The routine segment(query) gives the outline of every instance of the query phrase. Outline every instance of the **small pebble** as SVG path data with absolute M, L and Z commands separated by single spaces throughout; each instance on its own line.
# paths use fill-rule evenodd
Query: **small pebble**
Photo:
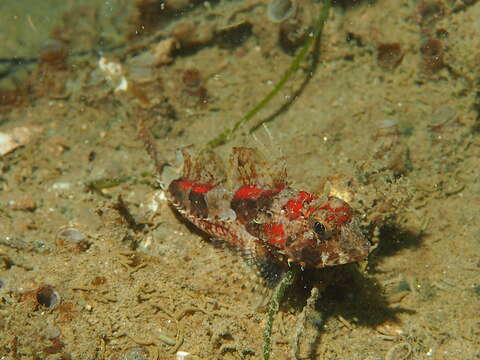
M 381 43 L 377 48 L 377 61 L 380 67 L 385 70 L 392 70 L 398 66 L 402 61 L 404 55 L 399 43 Z

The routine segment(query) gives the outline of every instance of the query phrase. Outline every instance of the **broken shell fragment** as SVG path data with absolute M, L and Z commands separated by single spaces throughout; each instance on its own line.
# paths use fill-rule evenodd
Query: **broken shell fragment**
M 85 234 L 80 231 L 76 229 L 71 227 L 60 229 L 62 230 L 57 233 L 57 239 L 65 241 L 69 241 L 75 243 L 77 243 L 83 240 L 87 237 Z
M 214 24 L 204 23 L 184 22 L 180 22 L 174 26 L 170 34 L 177 42 L 177 46 L 184 49 L 187 48 L 191 48 L 205 45 L 209 43 L 213 40 L 215 32 L 216 32 Z
M 271 0 L 268 6 L 267 11 L 267 15 L 270 21 L 274 23 L 279 23 L 289 18 L 295 14 L 297 7 L 297 3 L 293 0 Z
M 128 62 L 128 73 L 129 79 L 137 83 L 145 83 L 157 80 L 157 74 L 155 68 L 164 65 L 171 63 L 173 61 L 172 52 L 177 44 L 176 40 L 172 38 L 168 38 L 161 41 L 148 50 L 131 58 Z
M 14 150 L 19 147 L 24 145 L 37 133 L 41 131 L 41 128 L 36 126 L 31 126 L 29 127 L 18 127 L 11 129 L 10 133 L 6 133 L 0 132 L 0 156 L 6 155 Z
M 173 50 L 176 43 L 175 39 L 169 38 L 170 39 L 165 39 L 156 44 L 149 50 L 143 53 L 132 58 L 129 62 L 129 66 L 144 67 L 154 67 L 171 63 L 173 60 L 171 54 Z
M 59 294 L 56 289 L 52 286 L 48 285 L 44 286 L 43 286 L 37 290 L 35 298 L 38 304 L 47 308 L 51 309 L 55 308 L 60 304 L 61 300 L 61 298 Z
M 124 75 L 124 71 L 122 65 L 118 62 L 102 57 L 98 61 L 98 67 L 103 74 L 106 80 L 108 80 L 114 88 L 114 92 L 125 91 L 128 89 L 128 81 Z
M 173 59 L 171 55 L 174 48 L 176 44 L 176 42 L 173 38 L 169 38 L 161 41 L 152 48 L 151 52 L 155 59 L 155 66 L 163 65 L 171 63 Z

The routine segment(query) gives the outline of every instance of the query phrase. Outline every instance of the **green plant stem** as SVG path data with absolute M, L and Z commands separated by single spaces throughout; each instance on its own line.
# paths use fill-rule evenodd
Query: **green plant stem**
M 103 178 L 95 180 L 92 181 L 87 183 L 87 187 L 94 190 L 101 191 L 101 190 L 115 187 L 123 183 L 130 181 L 133 178 L 130 176 L 122 176 L 124 177 L 110 178 Z
M 323 6 L 319 16 L 314 25 L 313 30 L 309 35 L 302 48 L 297 55 L 290 66 L 276 85 L 259 103 L 239 120 L 234 125 L 231 129 L 227 129 L 207 143 L 207 148 L 214 148 L 224 144 L 230 140 L 239 127 L 248 121 L 252 118 L 277 95 L 294 73 L 299 69 L 302 62 L 305 58 L 312 46 L 321 35 L 330 10 L 331 4 L 330 0 L 326 0 Z M 255 131 L 259 126 L 254 126 L 250 132 Z
M 270 301 L 268 314 L 267 317 L 267 325 L 264 331 L 263 339 L 264 343 L 263 348 L 263 356 L 264 360 L 270 360 L 271 344 L 271 337 L 274 318 L 278 312 L 280 304 L 284 296 L 287 289 L 293 282 L 295 278 L 297 272 L 297 268 L 290 268 L 287 272 L 284 277 L 275 289 L 274 293 Z

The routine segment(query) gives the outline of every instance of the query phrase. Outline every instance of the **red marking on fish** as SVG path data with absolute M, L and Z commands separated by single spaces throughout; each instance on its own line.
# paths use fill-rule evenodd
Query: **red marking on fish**
M 180 180 L 179 181 L 179 185 L 183 190 L 187 190 L 193 187 L 193 182 L 188 180 L 182 179 Z
M 315 199 L 316 197 L 313 195 L 304 191 L 299 191 L 299 195 L 300 199 L 304 202 L 309 203 Z
M 310 213 L 314 212 L 314 207 L 305 207 L 306 203 L 307 205 L 316 198 L 315 196 L 304 191 L 300 191 L 297 198 L 288 200 L 287 204 L 285 205 L 285 209 L 287 212 L 287 216 L 292 220 L 299 218 L 301 216 L 308 217 Z
M 349 223 L 352 219 L 352 210 L 348 204 L 336 198 L 331 197 L 328 202 L 323 205 L 320 209 L 326 210 L 330 214 L 324 219 L 331 224 L 336 227 L 339 227 Z
M 235 198 L 244 199 L 257 199 L 262 194 L 263 190 L 257 187 L 244 185 L 246 186 L 241 187 L 235 192 L 234 196 Z
M 268 236 L 268 243 L 273 246 L 280 247 L 284 246 L 286 241 L 285 236 L 285 232 L 283 226 L 283 225 L 275 223 L 266 223 L 268 224 L 264 224 L 263 229 L 264 234 Z
M 213 185 L 205 184 L 193 184 L 190 190 L 196 193 L 204 194 L 211 190 L 211 189 L 215 187 Z

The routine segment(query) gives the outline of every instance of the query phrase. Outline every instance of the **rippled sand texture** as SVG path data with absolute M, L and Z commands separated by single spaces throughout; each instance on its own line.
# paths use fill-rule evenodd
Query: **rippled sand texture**
M 241 256 L 207 239 L 179 219 L 169 207 L 154 179 L 154 167 L 137 135 L 137 122 L 143 120 L 153 133 L 163 160 L 173 161 L 176 148 L 191 144 L 199 148 L 238 120 L 272 89 L 304 42 L 322 4 L 307 0 L 281 6 L 292 13 L 279 22 L 266 14 L 274 1 L 81 1 L 34 1 L 0 2 L 0 359 L 261 359 L 266 310 L 260 305 L 269 292 L 258 287 Z M 480 263 L 479 84 L 480 1 L 339 1 L 334 4 L 322 40 L 316 68 L 309 59 L 281 92 L 245 129 L 273 115 L 268 127 L 276 146 L 271 147 L 272 160 L 284 155 L 294 187 L 308 191 L 336 191 L 349 197 L 362 222 L 362 229 L 376 245 L 365 264 L 304 273 L 298 284 L 290 289 L 273 326 L 272 359 L 344 359 L 348 360 L 449 359 L 467 360 L 480 359 Z M 251 146 L 256 142 L 249 137 L 237 137 L 235 144 Z M 228 145 L 217 149 L 221 157 L 229 152 Z M 263 130 L 256 134 L 264 142 Z

